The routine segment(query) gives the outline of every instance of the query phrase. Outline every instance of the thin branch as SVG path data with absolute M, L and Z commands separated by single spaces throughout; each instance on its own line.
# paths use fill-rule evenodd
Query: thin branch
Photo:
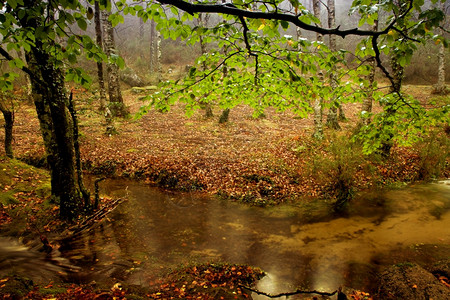
M 243 16 L 240 16 L 239 18 L 242 24 L 244 30 L 243 31 L 244 42 L 245 44 L 249 55 L 255 57 L 255 73 L 254 84 L 257 85 L 258 85 L 258 56 L 257 54 L 252 52 L 251 46 L 248 39 L 248 35 L 249 29 L 247 25 Z
M 182 92 L 199 83 L 207 78 L 217 70 L 223 65 L 227 62 L 226 61 L 235 55 L 236 55 L 243 52 L 239 50 L 229 55 L 219 64 L 213 69 L 201 78 L 197 80 L 193 83 L 186 86 L 178 90 L 171 93 L 166 96 L 166 99 L 174 94 Z
M 34 80 L 41 85 L 44 86 L 47 84 L 44 82 L 33 73 L 28 67 L 24 66 L 23 65 L 20 69 L 27 74 Z M 5 57 L 8 61 L 11 61 L 15 59 L 5 50 L 0 46 L 0 54 Z

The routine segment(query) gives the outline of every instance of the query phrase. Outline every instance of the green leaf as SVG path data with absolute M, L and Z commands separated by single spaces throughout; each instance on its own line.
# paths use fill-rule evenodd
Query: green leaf
M 80 26 L 80 29 L 85 31 L 87 28 L 87 23 L 85 19 L 83 18 L 78 18 L 77 20 L 77 24 L 79 28 Z

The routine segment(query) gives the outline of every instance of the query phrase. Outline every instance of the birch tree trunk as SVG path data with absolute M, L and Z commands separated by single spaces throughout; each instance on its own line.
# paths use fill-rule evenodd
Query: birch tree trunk
M 438 60 L 438 80 L 434 90 L 434 92 L 440 94 L 444 94 L 448 92 L 446 88 L 445 77 L 445 47 L 443 41 L 440 41 L 439 47 Z M 445 11 L 444 2 L 443 4 L 442 1 L 440 6 L 441 10 Z M 441 29 L 439 34 L 443 35 L 445 31 Z M 443 22 L 445 23 L 445 19 Z
M 446 88 L 445 81 L 445 47 L 443 42 L 441 42 L 439 46 L 438 61 L 438 80 L 436 90 L 440 93 L 444 92 Z
M 160 32 L 158 30 L 157 32 L 156 51 L 157 61 L 156 59 L 157 67 L 157 79 L 158 83 L 162 81 L 162 67 L 161 58 L 162 54 L 161 51 L 161 47 L 162 37 Z
M 124 104 L 120 86 L 119 71 L 118 65 L 112 62 L 107 62 L 108 84 L 109 102 L 108 106 L 110 110 L 113 117 L 125 117 L 128 113 Z M 113 28 L 110 21 L 108 19 L 111 13 L 106 10 L 104 10 L 101 15 L 102 17 L 102 21 L 104 38 L 103 41 L 105 53 L 110 59 L 112 55 L 117 55 L 117 50 L 115 49 L 114 32 Z
M 150 32 L 150 71 L 152 74 L 155 70 L 155 21 L 151 19 Z
M 336 129 L 341 129 L 337 117 L 337 112 L 339 104 L 335 99 L 331 99 L 331 105 L 327 117 L 327 123 L 326 123 L 329 128 Z M 335 28 L 335 0 L 327 0 L 328 12 L 328 28 Z M 337 86 L 337 80 L 335 72 L 336 68 L 334 65 L 329 78 L 330 82 L 330 86 L 332 90 L 335 90 Z M 336 52 L 336 36 L 330 34 L 329 39 L 329 47 L 332 52 Z
M 142 18 L 138 18 L 139 20 L 139 38 L 140 58 L 143 59 L 144 59 L 143 45 L 144 45 L 144 22 Z
M 317 97 L 315 100 L 313 108 L 314 110 L 314 130 L 313 137 L 317 139 L 322 139 L 323 137 L 322 113 L 322 100 L 319 95 L 315 97 Z M 312 0 L 313 2 L 313 6 L 314 16 L 319 19 L 320 19 L 320 0 Z M 320 42 L 323 41 L 323 36 L 317 32 L 316 36 L 316 40 Z M 320 79 L 323 80 L 323 77 Z
M 106 108 L 106 92 L 104 80 L 103 69 L 103 63 L 101 62 L 97 62 L 97 74 L 99 86 L 100 99 L 100 105 L 99 110 L 103 112 L 105 112 Z M 102 45 L 102 39 L 101 16 L 101 12 L 100 8 L 99 1 L 95 1 L 95 9 L 94 16 L 95 26 L 96 38 L 96 42 L 98 46 L 103 48 Z

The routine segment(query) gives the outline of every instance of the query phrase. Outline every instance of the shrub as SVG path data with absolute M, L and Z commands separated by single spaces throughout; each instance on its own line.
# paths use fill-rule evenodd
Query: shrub
M 446 135 L 440 132 L 434 131 L 427 137 L 415 147 L 419 150 L 419 166 L 416 180 L 423 180 L 428 181 L 442 176 L 443 172 L 448 165 L 449 154 L 450 148 L 450 141 Z
M 342 211 L 353 197 L 357 182 L 356 177 L 360 168 L 366 164 L 362 152 L 362 146 L 353 142 L 346 136 L 333 136 L 328 146 L 324 147 L 325 154 L 321 153 L 317 154 L 311 167 L 312 175 L 319 184 L 323 186 L 325 196 L 333 201 L 333 209 L 336 211 Z

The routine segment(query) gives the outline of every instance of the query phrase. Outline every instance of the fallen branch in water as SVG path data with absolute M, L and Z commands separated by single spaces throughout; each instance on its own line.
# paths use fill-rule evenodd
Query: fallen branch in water
M 119 198 L 115 200 L 108 203 L 100 209 L 81 222 L 71 227 L 65 231 L 60 239 L 64 239 L 75 236 L 88 229 L 92 228 L 101 221 L 104 217 L 115 209 L 119 204 L 125 200 L 124 198 Z
M 317 294 L 323 296 L 332 296 L 338 293 L 338 289 L 333 292 L 320 292 L 315 290 L 311 291 L 299 290 L 300 289 L 295 290 L 297 291 L 282 293 L 274 295 L 251 288 L 247 286 L 241 285 L 238 286 L 242 288 L 250 291 L 255 293 L 259 295 L 263 295 L 270 298 L 277 298 L 281 297 L 286 296 L 286 297 L 299 294 Z M 338 299 L 342 299 L 340 298 L 338 297 Z

